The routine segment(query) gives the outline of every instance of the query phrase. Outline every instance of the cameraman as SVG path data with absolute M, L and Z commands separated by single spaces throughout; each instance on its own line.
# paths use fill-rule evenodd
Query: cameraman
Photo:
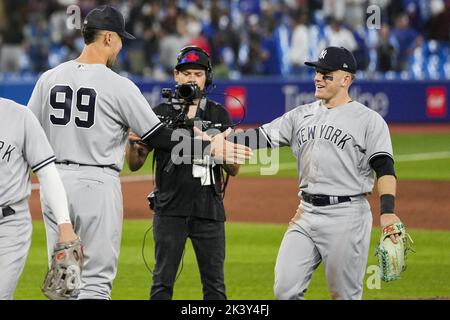
M 225 238 L 225 212 L 222 199 L 223 168 L 230 176 L 238 173 L 239 165 L 224 164 L 218 165 L 205 158 L 203 163 L 173 165 L 170 153 L 155 148 L 156 177 L 155 175 L 153 232 L 155 244 L 155 266 L 153 274 L 153 282 L 150 295 L 150 299 L 172 299 L 174 285 L 179 265 L 183 255 L 187 238 L 190 238 L 196 255 L 202 282 L 204 299 L 223 300 L 227 298 L 224 280 Z M 219 104 L 206 98 L 203 93 L 212 82 L 212 70 L 209 54 L 197 46 L 187 46 L 180 51 L 174 71 L 174 79 L 178 86 L 176 97 L 180 95 L 179 84 L 196 84 L 198 89 L 193 100 L 185 110 L 187 118 L 209 121 L 214 124 L 231 125 L 231 119 L 226 109 Z M 131 132 L 129 136 L 130 145 L 127 149 L 127 160 L 132 171 L 138 170 L 144 163 L 151 149 L 136 143 L 140 138 Z M 157 115 L 166 119 L 176 119 L 180 114 L 180 106 L 169 103 L 162 103 L 153 109 Z M 187 126 L 188 130 L 193 134 L 192 127 Z

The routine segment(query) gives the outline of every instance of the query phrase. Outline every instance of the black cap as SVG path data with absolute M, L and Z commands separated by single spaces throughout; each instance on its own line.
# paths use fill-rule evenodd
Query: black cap
M 192 46 L 182 50 L 177 58 L 177 64 L 174 69 L 180 70 L 181 68 L 198 67 L 205 68 L 203 69 L 208 70 L 211 68 L 210 63 L 209 55 L 203 50 L 197 47 Z
M 125 31 L 125 21 L 123 15 L 116 9 L 110 6 L 106 5 L 102 5 L 90 11 L 87 15 L 84 21 L 84 25 L 86 28 L 90 28 L 117 32 L 122 38 L 131 39 L 131 40 L 136 39 L 133 35 Z
M 330 71 L 341 70 L 349 72 L 353 74 L 356 73 L 356 66 L 357 68 L 356 60 L 352 53 L 348 50 L 343 47 L 328 47 L 321 51 L 319 56 L 319 60 L 314 62 L 305 62 L 306 65 L 315 67 L 323 70 Z

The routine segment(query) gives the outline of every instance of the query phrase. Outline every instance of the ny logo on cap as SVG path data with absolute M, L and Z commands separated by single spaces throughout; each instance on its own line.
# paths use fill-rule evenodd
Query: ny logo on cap
M 348 68 L 348 66 L 345 62 L 343 65 L 343 68 Z
M 325 49 L 323 50 L 322 51 L 319 56 L 319 59 L 324 59 L 327 53 L 327 50 Z

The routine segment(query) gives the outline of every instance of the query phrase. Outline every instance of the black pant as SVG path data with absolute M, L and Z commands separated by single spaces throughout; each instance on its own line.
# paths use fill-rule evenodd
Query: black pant
M 153 232 L 155 244 L 155 265 L 150 296 L 151 300 L 167 300 L 172 299 L 174 283 L 187 238 L 190 238 L 196 255 L 201 277 L 203 288 L 203 298 L 206 300 L 226 300 L 226 293 L 224 279 L 225 241 L 225 233 L 224 222 L 210 220 L 192 217 L 178 217 L 154 215 L 153 224 Z

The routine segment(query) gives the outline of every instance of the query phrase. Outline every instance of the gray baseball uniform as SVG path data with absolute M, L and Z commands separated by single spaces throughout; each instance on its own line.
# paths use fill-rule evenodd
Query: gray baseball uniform
M 260 127 L 272 147 L 290 146 L 298 161 L 299 183 L 301 201 L 298 212 L 291 222 L 281 244 L 275 269 L 275 294 L 278 299 L 302 299 L 314 271 L 323 260 L 329 291 L 334 299 L 361 299 L 363 282 L 367 260 L 372 222 L 370 207 L 365 195 L 372 191 L 375 179 L 373 171 L 369 163 L 374 156 L 381 155 L 393 156 L 391 141 L 387 124 L 381 116 L 358 102 L 351 102 L 328 110 L 320 100 L 311 104 L 300 106 L 269 123 Z M 309 195 L 328 195 L 329 205 L 314 205 L 304 200 Z
M 85 64 L 69 61 L 43 74 L 37 83 L 29 103 L 30 109 L 35 113 L 55 151 L 57 166 L 67 193 L 71 218 L 75 231 L 81 238 L 85 246 L 85 263 L 82 276 L 83 286 L 78 299 L 109 299 L 113 280 L 116 274 L 120 245 L 122 227 L 123 209 L 119 172 L 122 168 L 129 127 L 144 139 L 152 135 L 162 124 L 136 86 L 129 80 L 117 74 L 102 64 Z M 49 248 L 57 241 L 57 226 L 46 203 L 41 199 L 44 212 Z
M 30 246 L 31 241 L 32 227 L 28 204 L 28 198 L 31 192 L 31 188 L 29 172 L 30 167 L 35 172 L 55 161 L 54 153 L 38 121 L 29 109 L 10 100 L 0 98 L 0 214 L 0 268 L 1 272 L 0 281 L 0 299 L 12 299 L 19 278 L 23 270 Z

